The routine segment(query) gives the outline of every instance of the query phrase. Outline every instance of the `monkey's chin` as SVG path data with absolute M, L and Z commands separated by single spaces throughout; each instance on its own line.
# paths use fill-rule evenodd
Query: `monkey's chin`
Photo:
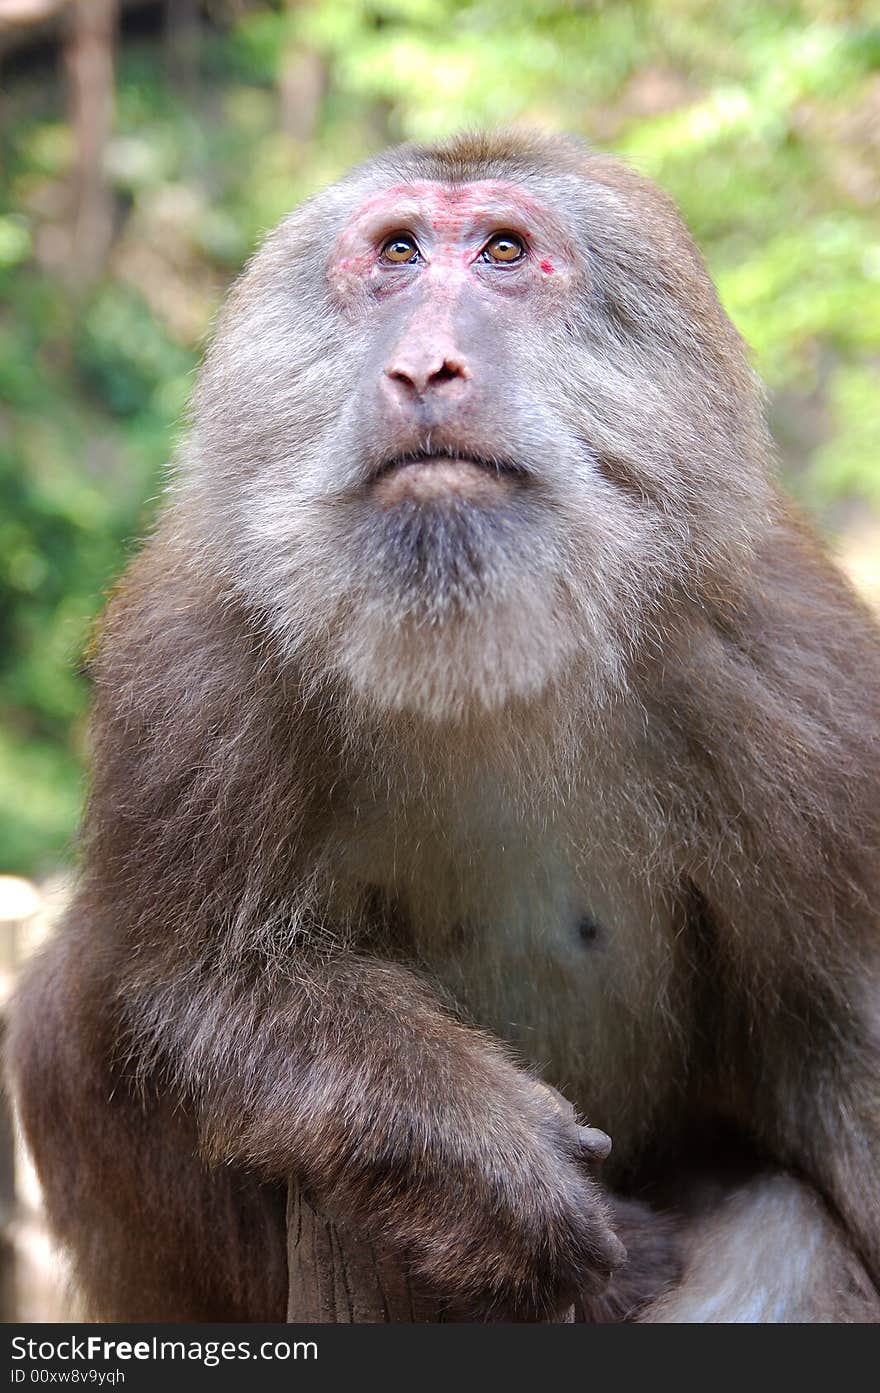
M 339 666 L 356 699 L 378 709 L 418 714 L 433 722 L 459 722 L 469 715 L 497 711 L 513 701 L 537 699 L 573 660 L 577 645 L 571 627 L 545 605 L 526 601 L 522 594 L 514 601 L 494 603 L 481 616 L 463 615 L 438 623 L 419 623 L 417 619 L 377 621 L 376 612 L 356 619 L 348 628 L 339 656 Z

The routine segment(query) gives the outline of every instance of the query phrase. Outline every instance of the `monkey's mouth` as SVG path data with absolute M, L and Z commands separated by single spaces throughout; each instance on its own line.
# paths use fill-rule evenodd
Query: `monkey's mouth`
M 436 452 L 414 452 L 388 459 L 372 475 L 371 484 L 377 501 L 384 507 L 405 501 L 424 502 L 461 498 L 471 501 L 490 503 L 508 494 L 511 488 L 526 481 L 527 471 L 520 465 L 504 458 L 489 458 L 450 451 Z
M 413 468 L 434 468 L 439 465 L 448 464 L 468 466 L 496 475 L 507 475 L 521 478 L 525 477 L 526 472 L 522 465 L 505 458 L 489 458 L 453 450 L 439 450 L 437 451 L 414 451 L 388 459 L 381 464 L 372 476 L 374 480 L 397 471 Z

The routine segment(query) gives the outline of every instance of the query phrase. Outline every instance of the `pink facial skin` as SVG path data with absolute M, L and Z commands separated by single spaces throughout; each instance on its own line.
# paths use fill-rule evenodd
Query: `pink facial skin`
M 512 182 L 487 180 L 462 184 L 427 182 L 397 185 L 371 196 L 356 210 L 341 233 L 327 270 L 330 285 L 343 301 L 358 298 L 358 291 L 383 296 L 413 284 L 413 272 L 434 291 L 459 292 L 468 282 L 486 289 L 523 292 L 543 277 L 570 270 L 564 237 L 551 211 Z M 499 232 L 515 233 L 523 240 L 528 253 L 522 262 L 487 266 L 479 260 L 488 241 Z M 395 232 L 407 232 L 416 238 L 421 258 L 417 264 L 388 265 L 381 261 L 381 246 Z
M 498 300 L 532 300 L 535 314 L 555 306 L 575 270 L 571 251 L 551 209 L 526 193 L 513 182 L 487 180 L 461 184 L 422 182 L 393 186 L 369 197 L 353 214 L 340 235 L 328 266 L 328 282 L 345 310 L 355 318 L 369 311 L 370 305 L 400 299 L 402 310 L 393 344 L 389 342 L 385 377 L 404 383 L 419 397 L 440 371 L 454 379 L 443 387 L 447 400 L 458 394 L 463 407 L 473 366 L 461 350 L 461 325 L 466 316 L 482 312 L 491 325 Z M 486 247 L 498 233 L 514 234 L 522 243 L 526 254 L 512 263 L 487 260 Z M 406 234 L 418 247 L 418 260 L 393 264 L 383 257 L 383 247 L 394 234 Z M 398 400 L 388 406 L 392 415 L 406 404 Z

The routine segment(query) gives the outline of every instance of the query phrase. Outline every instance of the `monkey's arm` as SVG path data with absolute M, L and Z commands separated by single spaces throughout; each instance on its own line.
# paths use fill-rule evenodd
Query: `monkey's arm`
M 880 671 L 880 635 L 873 620 L 806 530 L 792 522 L 758 560 L 757 584 L 738 610 L 721 617 L 705 641 L 685 699 L 691 785 L 697 789 L 703 833 L 691 840 L 692 873 L 709 912 L 701 950 L 714 956 L 712 973 L 718 998 L 712 1018 L 722 1080 L 732 1081 L 733 1103 L 770 1153 L 809 1176 L 832 1201 L 880 1287 Z
M 880 973 L 876 974 L 845 1002 L 835 1001 L 827 1014 L 813 1017 L 810 1045 L 804 1045 L 800 1059 L 792 1048 L 781 1054 L 768 1094 L 775 1105 L 776 1116 L 763 1118 L 769 1140 L 789 1162 L 812 1177 L 840 1217 L 856 1249 L 880 1293 L 880 1028 Z
M 580 1293 L 600 1290 L 625 1253 L 612 1230 L 612 1210 L 583 1165 L 595 1136 L 582 1128 L 552 1092 L 510 1063 L 496 1044 L 445 1015 L 419 980 L 403 967 L 345 953 L 311 957 L 304 953 L 282 972 L 255 974 L 248 985 L 217 974 L 200 989 L 185 975 L 151 990 L 125 987 L 132 1057 L 164 1069 L 169 1087 L 191 1099 L 204 1154 L 211 1162 L 234 1162 L 273 1180 L 294 1171 L 325 1213 L 396 1253 L 458 1312 L 524 1319 L 552 1316 Z
M 208 1166 L 199 1158 L 193 1113 L 169 1090 L 136 1087 L 120 1045 L 115 1001 L 116 955 L 87 924 L 77 924 L 75 912 L 22 972 L 11 1006 L 4 1052 L 20 1120 L 40 1177 L 43 1207 L 54 1237 L 70 1259 L 74 1308 L 78 1318 L 105 1321 L 276 1321 L 284 1318 L 287 1276 L 283 1229 L 286 1186 L 266 1184 L 237 1166 Z

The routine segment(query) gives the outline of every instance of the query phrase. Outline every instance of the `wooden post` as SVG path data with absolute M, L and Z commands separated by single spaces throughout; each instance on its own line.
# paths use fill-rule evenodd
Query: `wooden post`
M 289 1323 L 433 1323 L 446 1319 L 441 1304 L 419 1292 L 405 1271 L 369 1243 L 343 1232 L 313 1206 L 294 1180 L 289 1181 L 288 1222 L 289 1301 L 287 1319 Z
M 336 1323 L 447 1323 L 460 1319 L 446 1304 L 422 1291 L 402 1266 L 373 1245 L 339 1228 L 313 1205 L 292 1177 L 288 1189 L 288 1258 L 289 1276 L 288 1323 L 301 1324 Z M 573 1309 L 560 1319 L 560 1323 L 571 1323 L 575 1318 Z

